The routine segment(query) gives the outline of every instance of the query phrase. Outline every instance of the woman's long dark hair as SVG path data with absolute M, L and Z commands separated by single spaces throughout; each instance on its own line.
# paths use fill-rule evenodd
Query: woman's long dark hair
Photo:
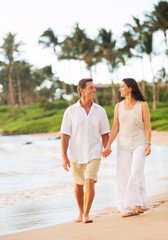
M 145 101 L 145 97 L 141 91 L 136 81 L 132 78 L 126 78 L 122 80 L 128 87 L 132 88 L 132 95 L 136 100 L 141 101 Z

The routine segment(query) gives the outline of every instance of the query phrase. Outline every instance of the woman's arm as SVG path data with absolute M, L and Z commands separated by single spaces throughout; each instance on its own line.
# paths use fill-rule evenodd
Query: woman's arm
M 113 124 L 111 129 L 109 138 L 108 142 L 106 146 L 106 149 L 110 148 L 111 145 L 118 133 L 119 129 L 119 120 L 118 113 L 119 105 L 118 103 L 115 107 L 114 112 L 114 117 Z
M 148 105 L 146 102 L 142 102 L 142 118 L 144 123 L 144 127 L 146 138 L 146 142 L 145 153 L 147 157 L 150 153 L 151 151 L 151 129 L 150 118 L 150 114 L 149 110 Z
M 111 145 L 118 133 L 119 129 L 119 119 L 118 114 L 119 104 L 120 103 L 116 104 L 114 111 L 114 118 L 112 127 L 110 132 L 109 139 L 106 146 L 104 151 L 101 153 L 103 157 L 107 157 L 111 152 Z

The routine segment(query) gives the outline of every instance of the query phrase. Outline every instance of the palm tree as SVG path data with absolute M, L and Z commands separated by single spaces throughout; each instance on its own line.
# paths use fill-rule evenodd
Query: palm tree
M 117 101 L 118 103 L 118 97 L 115 88 L 113 79 L 113 75 L 114 71 L 118 68 L 120 63 L 124 64 L 125 62 L 122 54 L 122 50 L 121 49 L 117 49 L 116 44 L 116 40 L 113 40 L 112 37 L 112 32 L 110 31 L 105 31 L 107 30 L 103 28 L 99 30 L 98 38 L 99 46 L 99 50 L 101 55 L 106 61 L 108 69 L 112 76 L 111 80 L 112 90 L 112 101 L 114 105 Z
M 133 74 L 132 59 L 134 56 L 133 51 L 137 45 L 138 44 L 137 40 L 134 40 L 134 38 L 130 31 L 125 31 L 124 33 L 123 31 L 122 37 L 124 41 L 123 43 L 123 47 L 122 49 L 123 55 L 124 55 L 129 59 L 131 60 L 131 64 L 132 72 Z
M 82 61 L 86 64 L 86 68 L 90 73 L 90 77 L 92 77 L 92 67 L 96 65 L 101 59 L 99 56 L 98 50 L 97 52 L 96 50 L 97 44 L 96 40 L 89 38 L 85 32 L 85 30 L 80 28 L 78 24 L 75 27 L 74 32 L 72 32 L 71 37 L 67 36 L 61 45 L 61 50 L 62 50 L 59 56 L 60 61 L 61 60 L 65 60 L 65 59 L 69 60 L 73 60 Z M 98 100 L 96 95 L 96 103 L 98 103 Z
M 166 52 L 168 54 L 167 36 L 168 24 L 168 2 L 166 1 L 161 1 L 157 3 L 159 4 L 154 5 L 154 12 L 153 10 L 151 14 L 146 14 L 147 19 L 148 17 L 148 22 L 150 27 L 152 31 L 156 31 L 161 30 L 163 32 L 165 40 Z
M 151 68 L 152 77 L 153 87 L 153 109 L 156 109 L 156 89 L 155 78 L 153 70 L 152 61 L 153 45 L 153 34 L 152 32 L 148 30 L 148 31 L 143 32 L 142 37 L 143 41 L 142 42 L 142 51 L 146 53 L 148 55 Z
M 4 104 L 6 104 L 8 101 L 8 71 L 5 65 L 4 66 L 4 62 L 0 62 L 0 82 L 1 86 L 2 90 L 1 88 L 0 101 Z
M 24 68 L 24 62 L 18 61 L 14 63 L 14 71 L 16 74 L 17 85 L 18 91 L 18 101 L 20 109 L 25 115 L 26 112 L 24 111 L 23 104 L 22 89 L 21 82 L 21 78 L 20 76 Z
M 82 57 L 81 61 L 82 60 L 85 62 L 87 70 L 90 72 L 90 76 L 92 77 L 92 67 L 94 66 L 101 61 L 100 55 L 98 51 L 96 51 L 97 43 L 96 41 L 89 38 L 86 38 L 83 46 L 82 52 L 81 53 Z
M 48 79 L 51 83 L 52 81 L 51 89 L 50 87 L 49 93 L 49 97 L 53 102 L 54 98 L 54 87 L 53 83 L 54 79 L 53 81 L 53 75 L 55 74 L 53 74 L 51 65 L 47 66 L 46 66 L 41 69 L 42 70 L 42 74 L 43 74 L 45 79 Z
M 58 61 L 58 55 L 56 49 L 58 45 L 59 47 L 61 43 L 58 41 L 58 37 L 51 28 L 48 28 L 40 37 L 39 41 L 38 43 L 43 45 L 44 48 L 51 48 L 51 47 L 53 48 L 53 52 L 54 52 L 57 58 Z M 62 86 L 65 94 L 67 94 L 66 84 L 62 81 Z M 67 101 L 69 105 L 71 104 L 69 103 L 71 102 Z
M 56 53 L 56 47 L 59 46 L 60 42 L 59 44 L 57 35 L 55 35 L 55 34 L 51 28 L 49 28 L 45 31 L 43 31 L 45 32 L 41 35 L 38 43 L 43 45 L 44 48 L 51 48 L 51 47 L 53 48 L 53 52 Z
M 144 29 L 146 26 L 146 24 L 145 23 L 141 23 L 139 19 L 133 16 L 133 18 L 134 24 L 126 24 L 126 27 L 127 25 L 130 29 L 131 35 L 135 37 L 133 38 L 136 42 L 135 51 L 136 49 L 137 55 L 136 53 L 135 57 L 143 59 L 142 60 L 142 72 L 143 76 L 142 83 L 142 91 L 145 95 L 145 83 L 144 72 L 143 55 L 143 51 L 142 47 L 143 41 L 143 33 Z
M 15 100 L 14 96 L 13 79 L 13 66 L 15 58 L 15 54 L 19 52 L 19 47 L 24 44 L 21 41 L 17 43 L 15 41 L 16 34 L 11 34 L 13 33 L 9 32 L 4 39 L 3 45 L 1 47 L 3 51 L 3 54 L 7 62 L 5 62 L 6 65 L 8 69 L 8 99 L 10 106 L 11 104 L 13 115 L 15 112 Z
M 164 67 L 162 68 L 161 69 L 157 71 L 156 75 L 157 83 L 157 93 L 156 95 L 157 103 L 161 102 L 160 101 L 160 86 L 161 82 L 164 82 L 164 80 L 166 84 L 166 80 L 168 77 L 168 73 L 167 75 L 166 70 Z M 168 89 L 168 86 L 167 87 Z
M 71 37 L 67 36 L 61 45 L 61 50 L 62 50 L 59 56 L 60 61 L 61 60 L 66 60 L 64 59 L 71 60 L 75 60 L 84 61 L 84 62 L 86 65 L 86 69 L 90 72 L 90 76 L 92 76 L 92 66 L 95 66 L 101 59 L 99 58 L 98 51 L 96 53 L 97 41 L 90 38 L 86 35 L 85 30 L 81 29 L 78 24 L 75 27 L 74 32 L 70 35 L 73 35 Z

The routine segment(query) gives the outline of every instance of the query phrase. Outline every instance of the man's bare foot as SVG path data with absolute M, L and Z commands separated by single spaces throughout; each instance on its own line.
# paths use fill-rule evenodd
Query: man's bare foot
M 140 213 L 138 214 L 143 213 L 144 213 L 144 212 L 140 206 L 136 206 L 134 210 L 135 213 Z
M 83 222 L 84 223 L 92 223 L 94 221 L 88 218 L 90 217 L 84 217 Z
M 129 217 L 137 215 L 139 215 L 139 213 L 133 212 L 129 212 L 125 213 L 122 217 L 122 218 Z

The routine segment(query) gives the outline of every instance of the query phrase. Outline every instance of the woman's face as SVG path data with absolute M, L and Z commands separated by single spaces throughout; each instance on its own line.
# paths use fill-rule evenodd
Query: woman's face
M 132 89 L 133 88 L 128 87 L 124 81 L 122 81 L 121 85 L 119 90 L 121 94 L 121 97 L 125 97 L 129 95 L 131 93 Z

